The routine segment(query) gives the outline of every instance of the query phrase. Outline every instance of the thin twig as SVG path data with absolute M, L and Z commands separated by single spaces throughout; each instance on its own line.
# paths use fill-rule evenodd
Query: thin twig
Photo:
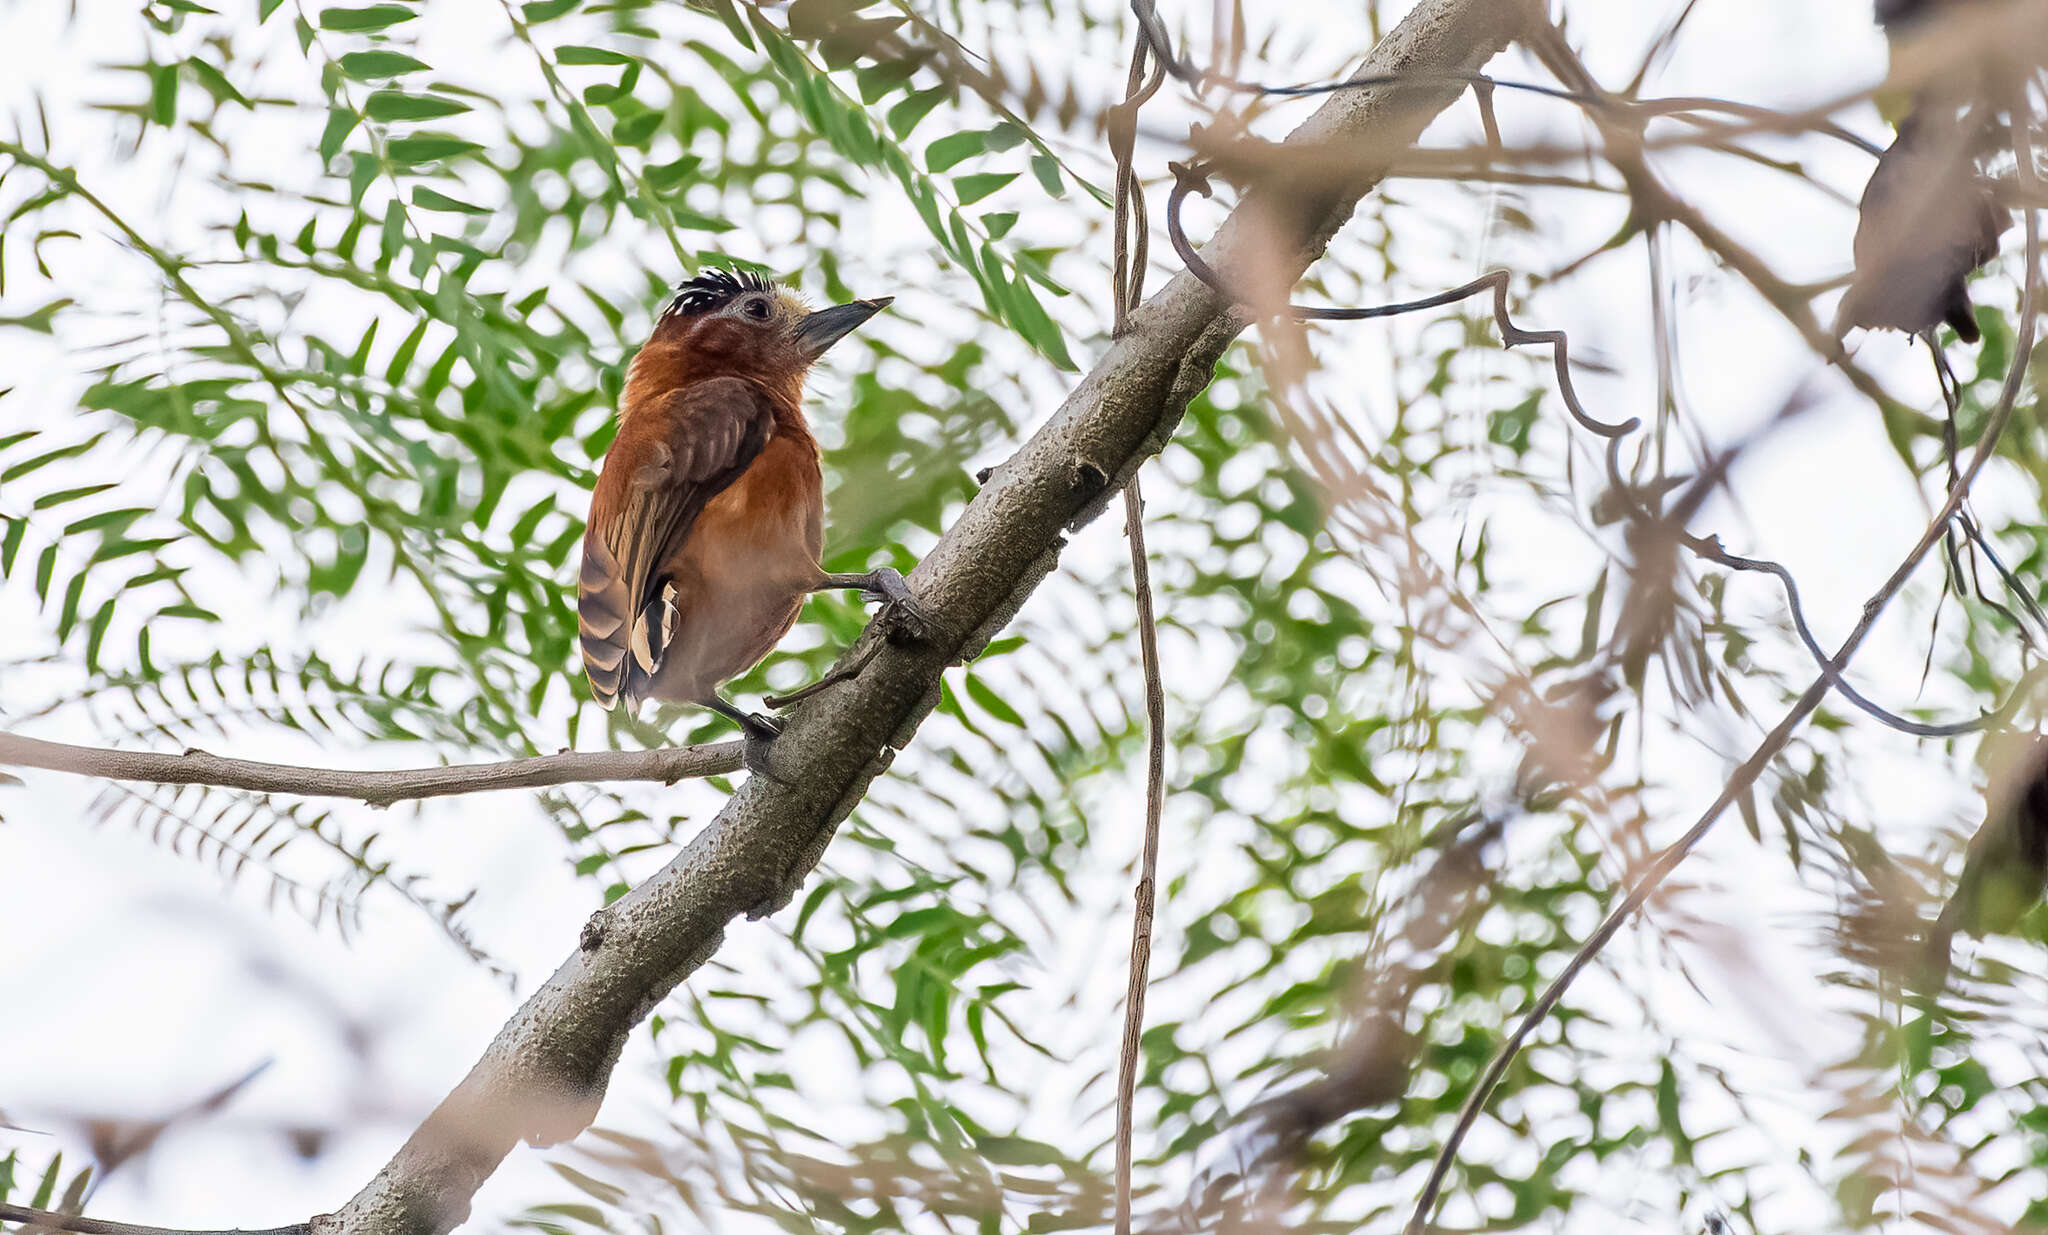
M 1283 85 L 1245 81 L 1213 69 L 1202 69 L 1176 55 L 1154 0 L 1131 0 L 1131 7 L 1152 52 L 1176 78 L 1195 88 L 1216 87 L 1233 92 L 1269 97 L 1312 97 L 1364 86 L 1424 85 L 1457 80 L 1478 88 L 1512 90 L 1641 117 L 1672 117 L 1707 128 L 1709 123 L 1688 112 L 1719 112 L 1741 118 L 1746 125 L 1713 125 L 1707 138 L 1716 141 L 1759 133 L 1816 133 L 1854 146 L 1872 156 L 1882 153 L 1880 146 L 1828 120 L 1831 114 L 1870 98 L 1879 87 L 1861 87 L 1800 111 L 1788 111 L 1731 100 L 1701 96 L 1637 99 L 1567 82 L 1560 86 L 1498 78 L 1482 73 L 1409 73 Z M 2023 15 L 1981 16 L 1902 66 L 1897 64 L 1883 86 L 1909 91 L 1977 60 L 2000 39 L 2008 41 L 2027 32 Z
M 2012 622 L 2028 649 L 2036 648 L 2035 631 L 2048 634 L 2048 616 L 2031 593 L 2006 566 L 1966 506 L 1959 514 L 1958 523 L 1965 536 L 1989 561 L 2006 589 L 2019 603 L 2035 624 L 2031 630 L 2024 619 L 1986 594 L 1973 568 L 1973 578 L 1977 578 L 1977 595 L 1986 605 Z M 1943 398 L 1946 414 L 1943 424 L 1944 458 L 1950 483 L 1955 479 L 1957 449 L 1957 424 L 1961 411 L 1961 386 L 1937 339 L 1935 329 L 1929 328 L 1920 336 L 1928 351 Z
M 1148 754 L 1146 810 L 1139 878 L 1135 891 L 1125 1015 L 1116 1093 L 1114 1235 L 1130 1235 L 1132 1214 L 1135 1102 L 1156 897 L 1156 873 L 1164 789 L 1165 731 L 1164 698 L 1143 519 L 1143 497 L 1135 471 L 1123 491 L 1145 686 Z M 1133 153 L 1137 112 L 1164 82 L 1164 67 L 1155 65 L 1148 74 L 1148 36 L 1141 28 L 1133 48 L 1125 100 L 1110 116 L 1109 141 L 1116 164 L 1115 231 L 1112 283 L 1114 334 L 1121 336 L 1132 312 L 1141 304 L 1149 246 L 1149 226 L 1142 184 L 1134 172 Z
M 360 770 L 305 767 L 224 757 L 193 748 L 177 755 L 79 746 L 0 732 L 0 766 L 35 768 L 107 779 L 178 785 L 187 784 L 299 796 L 348 798 L 382 808 L 403 801 L 470 793 L 602 781 L 648 781 L 665 783 L 738 771 L 743 744 L 737 741 L 640 751 L 563 752 L 553 755 L 490 763 L 393 770 Z
M 1967 720 L 1935 723 L 1915 721 L 1894 713 L 1866 697 L 1845 680 L 1838 680 L 1833 688 L 1856 707 L 1887 727 L 1918 737 L 1947 738 L 1980 731 L 2004 722 L 2030 693 L 2035 681 L 2048 672 L 2038 669 L 2021 680 L 2002 703 L 1982 715 Z M 1698 537 L 1680 532 L 1677 542 L 1704 559 L 1736 570 L 1770 574 L 1779 582 L 1796 632 L 1817 666 L 1825 669 L 1830 659 L 1809 626 L 1794 577 L 1788 569 L 1778 562 L 1735 555 L 1719 545 L 1718 537 Z
M 1508 307 L 1509 272 L 1498 268 L 1451 289 L 1409 301 L 1381 305 L 1336 307 L 1284 304 L 1279 311 L 1296 320 L 1356 321 L 1401 315 L 1456 303 L 1483 292 L 1491 291 L 1493 314 L 1505 346 L 1540 344 L 1550 347 L 1560 395 L 1572 419 L 1584 430 L 1605 439 L 1604 463 L 1610 488 L 1626 505 L 1631 518 L 1647 517 L 1635 509 L 1630 487 L 1622 473 L 1620 454 L 1622 442 L 1642 425 L 1637 416 L 1613 423 L 1598 420 L 1585 409 L 1570 376 L 1569 339 L 1563 330 L 1527 330 L 1513 322 Z M 1166 223 L 1170 241 L 1190 272 L 1216 291 L 1241 303 L 1254 303 L 1233 291 L 1192 245 L 1181 222 L 1181 211 L 1190 192 L 1205 196 L 1211 191 L 1204 168 L 1198 163 L 1172 163 L 1176 179 L 1167 202 Z
M 1145 539 L 1142 526 L 1143 500 L 1136 475 L 1125 489 L 1126 528 L 1130 546 L 1139 636 L 1145 677 L 1148 750 L 1145 828 L 1139 879 L 1136 885 L 1124 1028 L 1119 1065 L 1117 1097 L 1117 1186 L 1116 1235 L 1129 1235 L 1135 1092 L 1138 1074 L 1156 895 L 1156 879 L 1164 787 L 1165 733 L 1164 698 Z
M 17 1222 L 29 1229 L 53 1229 L 88 1235 L 307 1235 L 310 1225 L 303 1222 L 283 1227 L 254 1230 L 191 1230 L 124 1223 L 41 1210 L 9 1204 L 0 1204 L 0 1222 Z

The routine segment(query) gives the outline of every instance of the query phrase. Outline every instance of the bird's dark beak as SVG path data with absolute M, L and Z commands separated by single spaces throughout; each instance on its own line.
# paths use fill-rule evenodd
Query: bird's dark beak
M 834 344 L 892 303 L 892 296 L 834 306 L 808 314 L 797 327 L 796 340 L 807 359 L 815 360 Z

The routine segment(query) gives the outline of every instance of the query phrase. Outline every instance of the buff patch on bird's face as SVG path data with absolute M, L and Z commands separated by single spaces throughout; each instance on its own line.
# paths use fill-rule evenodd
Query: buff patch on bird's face
M 807 315 L 810 310 L 809 302 L 796 292 L 786 289 L 778 289 L 776 298 L 784 319 L 790 321 L 800 320 Z

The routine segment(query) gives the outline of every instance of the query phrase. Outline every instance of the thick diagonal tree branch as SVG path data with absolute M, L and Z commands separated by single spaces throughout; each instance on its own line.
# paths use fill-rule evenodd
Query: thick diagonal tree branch
M 1248 317 L 1185 273 L 1144 304 L 1044 428 L 1004 464 L 911 576 L 912 588 L 947 633 L 937 639 L 892 643 L 873 627 L 842 663 L 872 655 L 857 677 L 799 707 L 775 747 L 776 778 L 753 776 L 673 862 L 588 922 L 579 947 L 511 1019 L 467 1076 L 366 1187 L 339 1211 L 312 1222 L 319 1235 L 437 1235 L 465 1220 L 473 1193 L 521 1139 L 546 1145 L 574 1136 L 593 1118 L 628 1034 L 658 1003 L 718 948 L 730 920 L 783 907 L 818 861 L 831 835 L 936 703 L 944 669 L 978 653 L 1053 568 L 1069 531 L 1095 518 L 1141 462 L 1160 449 Z M 1414 82 L 1333 94 L 1287 141 L 1304 147 L 1339 142 L 1384 154 L 1337 180 L 1313 166 L 1271 177 L 1249 192 L 1208 248 L 1209 262 L 1251 289 L 1294 283 L 1379 180 L 1379 168 L 1406 147 L 1465 87 L 1447 75 L 1477 71 L 1521 31 L 1532 10 L 1521 0 L 1424 0 L 1375 49 L 1360 72 L 1371 77 L 1415 76 Z

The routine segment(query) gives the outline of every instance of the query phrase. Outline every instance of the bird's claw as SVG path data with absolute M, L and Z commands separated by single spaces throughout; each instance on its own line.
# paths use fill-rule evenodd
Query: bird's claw
M 878 613 L 876 620 L 881 623 L 883 632 L 893 643 L 931 643 L 937 640 L 940 624 L 927 608 L 913 598 L 887 602 Z
M 882 606 L 876 617 L 884 634 L 894 643 L 927 643 L 935 641 L 942 628 L 936 618 L 911 592 L 902 575 L 892 568 L 882 567 L 871 572 L 872 586 L 864 590 L 868 596 L 880 602 Z
M 749 713 L 740 723 L 743 735 L 742 767 L 749 773 L 762 776 L 778 784 L 789 783 L 774 770 L 772 756 L 773 747 L 782 730 L 781 722 L 773 718 Z

